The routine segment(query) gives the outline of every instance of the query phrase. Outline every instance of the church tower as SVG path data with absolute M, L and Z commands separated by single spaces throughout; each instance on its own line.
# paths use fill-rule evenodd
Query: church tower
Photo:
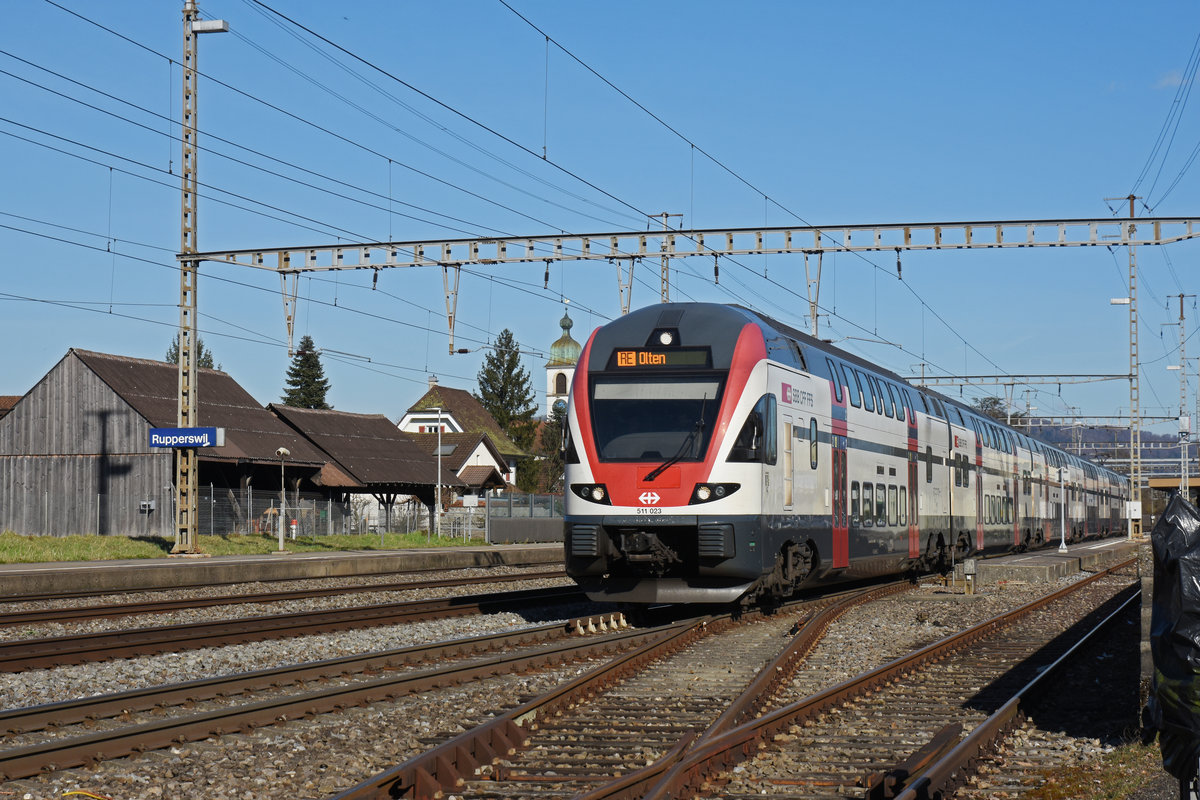
M 551 346 L 549 359 L 546 364 L 547 378 L 547 409 L 565 410 L 574 371 L 582 350 L 581 345 L 571 337 L 570 332 L 573 322 L 565 310 L 564 315 L 559 323 L 563 332 L 561 337 Z

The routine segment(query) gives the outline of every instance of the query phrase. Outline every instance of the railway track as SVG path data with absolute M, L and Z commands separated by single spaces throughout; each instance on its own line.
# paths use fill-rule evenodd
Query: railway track
M 740 651 L 727 641 L 681 633 L 674 641 L 660 643 L 657 654 L 617 659 L 625 665 L 654 661 L 656 666 L 627 679 L 620 664 L 576 682 L 414 758 L 339 795 L 337 800 L 397 797 L 527 798 L 558 797 L 610 798 L 893 797 L 936 767 L 953 776 L 965 771 L 945 759 L 961 750 L 962 734 L 986 723 L 989 711 L 1006 707 L 1015 692 L 1069 647 L 1080 634 L 1070 626 L 1108 601 L 1117 590 L 1103 580 L 1111 569 L 856 677 L 797 700 L 782 690 L 773 710 L 759 707 L 775 693 L 770 684 L 789 681 L 810 644 L 791 648 L 755 674 L 771 649 L 768 640 L 739 633 Z M 721 772 L 765 748 L 766 754 L 732 772 Z M 828 623 L 815 617 L 800 632 Z M 718 657 L 705 661 L 698 657 L 707 649 Z M 729 680 L 715 680 L 723 668 Z
M 1019 718 L 1019 709 L 1040 686 L 1030 683 L 1040 677 L 1042 689 L 1054 680 L 1070 652 L 1122 614 L 1139 596 L 1133 584 L 1117 590 L 1102 579 L 1133 562 L 1126 562 L 1020 608 L 984 622 L 840 684 L 800 699 L 781 695 L 782 706 L 737 729 L 698 745 L 640 797 L 658 799 L 681 796 L 740 800 L 744 798 L 902 798 L 909 800 L 946 795 L 968 776 L 985 751 Z
M 632 630 L 615 614 L 522 630 L 240 674 L 24 708 L 0 711 L 0 730 L 5 734 L 0 752 L 0 780 L 14 779 L 262 726 L 483 679 L 583 659 L 608 656 L 655 640 L 688 623 L 677 623 L 649 630 Z M 197 713 L 195 703 L 220 698 L 216 707 Z M 249 702 L 231 703 L 228 697 L 254 695 Z M 311 681 L 324 684 L 315 690 L 303 685 Z M 481 654 L 502 650 L 502 654 L 479 659 Z M 40 732 L 39 741 L 30 741 L 30 732 Z M 83 725 L 106 730 L 82 730 Z
M 200 648 L 298 636 L 340 630 L 542 606 L 590 602 L 576 587 L 557 587 L 455 597 L 273 615 L 35 639 L 0 641 L 0 672 L 12 672 Z
M 901 582 L 794 604 L 772 618 L 753 613 L 736 622 L 729 616 L 704 618 L 553 691 L 398 766 L 338 796 L 340 800 L 366 798 L 464 796 L 494 798 L 568 797 L 578 795 L 629 770 L 631 765 L 656 765 L 677 756 L 702 731 L 711 736 L 754 712 L 775 683 L 791 672 L 834 619 L 858 605 L 906 590 L 909 585 Z
M 521 574 L 412 581 L 371 584 L 358 584 L 265 592 L 214 596 L 199 596 L 187 598 L 77 607 L 63 607 L 0 612 L 0 627 L 35 624 L 41 622 L 61 622 L 151 614 L 237 604 L 268 603 L 370 592 L 402 591 L 433 588 L 470 586 L 482 583 L 499 583 L 566 578 L 562 569 Z M 81 595 L 46 595 L 39 599 L 50 600 L 73 598 Z M 22 597 L 13 600 L 28 602 L 30 598 Z

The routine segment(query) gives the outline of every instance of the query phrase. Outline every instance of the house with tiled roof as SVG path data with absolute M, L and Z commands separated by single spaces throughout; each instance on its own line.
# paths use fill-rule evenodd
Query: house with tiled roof
M 6 415 L 15 405 L 21 398 L 21 395 L 0 395 L 0 418 Z
M 494 489 L 502 489 L 507 485 L 503 476 L 507 469 L 504 457 L 492 442 L 490 437 L 481 433 L 421 433 L 409 435 L 424 452 L 435 458 L 441 456 L 443 467 L 454 472 L 472 494 L 481 494 Z
M 469 433 L 485 435 L 502 457 L 504 465 L 503 479 L 510 485 L 515 484 L 517 466 L 520 461 L 532 457 L 511 440 L 478 400 L 469 392 L 439 385 L 436 376 L 430 376 L 427 392 L 410 407 L 398 424 L 400 430 L 410 434 L 435 433 L 440 429 L 445 434 Z

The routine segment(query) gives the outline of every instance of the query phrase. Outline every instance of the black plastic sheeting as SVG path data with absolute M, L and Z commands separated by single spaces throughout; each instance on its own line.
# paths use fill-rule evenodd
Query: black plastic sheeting
M 1158 731 L 1164 769 L 1183 782 L 1196 777 L 1200 746 L 1200 510 L 1176 493 L 1155 526 L 1151 535 L 1154 558 L 1154 584 L 1150 640 L 1154 666 L 1154 683 L 1147 710 L 1147 723 Z

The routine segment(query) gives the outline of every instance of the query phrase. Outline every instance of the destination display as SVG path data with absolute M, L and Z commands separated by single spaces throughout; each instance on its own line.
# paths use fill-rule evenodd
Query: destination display
M 677 368 L 681 367 L 706 368 L 711 364 L 710 352 L 708 348 L 692 348 L 650 349 L 620 349 L 615 351 L 609 368 Z

